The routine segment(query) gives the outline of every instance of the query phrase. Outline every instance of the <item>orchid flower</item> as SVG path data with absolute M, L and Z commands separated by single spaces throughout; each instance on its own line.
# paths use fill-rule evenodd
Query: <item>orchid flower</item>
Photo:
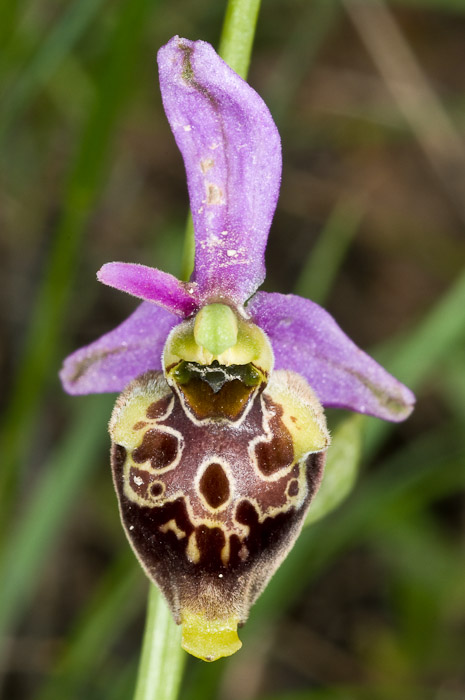
M 164 594 L 176 622 L 183 625 L 183 648 L 208 661 L 232 654 L 241 646 L 236 628 L 247 620 L 248 611 L 294 543 L 322 476 L 329 436 L 322 407 L 340 407 L 392 421 L 404 420 L 412 410 L 414 395 L 353 343 L 324 309 L 306 298 L 256 291 L 265 278 L 264 251 L 279 192 L 281 173 L 281 139 L 267 107 L 255 91 L 226 65 L 208 43 L 174 37 L 158 54 L 162 98 L 168 120 L 184 160 L 195 233 L 195 268 L 190 282 L 182 282 L 162 271 L 136 264 L 113 262 L 102 266 L 97 279 L 143 300 L 133 314 L 114 330 L 66 358 L 60 377 L 68 393 L 121 392 L 110 420 L 113 476 L 125 532 L 145 572 Z

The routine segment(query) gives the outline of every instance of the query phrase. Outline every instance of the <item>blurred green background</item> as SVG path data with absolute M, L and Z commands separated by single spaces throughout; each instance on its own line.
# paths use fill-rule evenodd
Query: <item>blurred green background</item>
M 458 700 L 465 697 L 465 70 L 465 0 L 342 0 L 263 0 L 249 80 L 267 102 L 282 134 L 284 164 L 282 190 L 268 248 L 266 289 L 303 294 L 325 304 L 347 333 L 417 392 L 418 406 L 408 422 L 394 427 L 373 419 L 346 418 L 343 412 L 329 411 L 330 426 L 347 438 L 339 462 L 359 471 L 356 485 L 342 505 L 305 529 L 297 545 L 254 609 L 241 635 L 245 646 L 235 657 L 211 665 L 189 658 L 180 696 L 183 700 L 294 700 L 359 699 Z M 147 586 L 121 531 L 110 475 L 106 426 L 115 396 L 67 397 L 56 378 L 63 356 L 120 323 L 135 306 L 134 299 L 97 284 L 94 272 L 106 261 L 118 260 L 150 264 L 179 275 L 188 202 L 182 162 L 162 110 L 155 59 L 157 49 L 174 34 L 218 43 L 225 6 L 224 0 L 0 0 L 0 249 L 2 414 L 0 476 L 0 693 L 6 700 L 123 699 L 132 697 L 142 636 Z

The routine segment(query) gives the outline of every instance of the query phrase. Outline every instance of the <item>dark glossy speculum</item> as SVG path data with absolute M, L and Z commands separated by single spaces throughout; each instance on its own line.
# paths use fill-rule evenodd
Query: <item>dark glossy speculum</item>
M 195 320 L 177 326 L 168 339 L 164 355 L 166 378 L 159 372 L 149 373 L 134 381 L 118 399 L 111 422 L 113 472 L 123 523 L 134 550 L 149 577 L 161 587 L 177 622 L 183 625 L 183 648 L 208 661 L 234 653 L 240 646 L 236 629 L 246 620 L 249 609 L 295 541 L 311 499 L 320 482 L 328 439 L 323 413 L 317 399 L 299 374 L 282 371 L 272 372 L 272 351 L 261 329 L 237 317 L 237 333 L 229 333 L 229 341 L 210 342 L 208 334 L 193 334 Z M 228 342 L 236 340 L 234 346 L 224 349 Z M 208 347 L 199 345 L 199 335 Z

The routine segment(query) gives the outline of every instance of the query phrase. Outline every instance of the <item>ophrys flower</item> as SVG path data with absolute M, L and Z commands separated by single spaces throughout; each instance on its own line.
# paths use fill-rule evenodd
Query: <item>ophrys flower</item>
M 135 552 L 149 577 L 161 587 L 177 622 L 183 624 L 183 644 L 186 650 L 209 661 L 233 653 L 240 647 L 237 628 L 298 535 L 310 501 L 320 482 L 329 440 L 322 406 L 342 407 L 390 420 L 402 420 L 412 411 L 413 394 L 352 343 L 327 312 L 313 302 L 296 296 L 255 292 L 264 279 L 264 251 L 279 191 L 281 171 L 280 137 L 267 108 L 259 96 L 220 59 L 209 44 L 174 38 L 159 52 L 160 83 L 165 110 L 185 163 L 195 233 L 195 268 L 190 282 L 184 284 L 165 272 L 139 265 L 109 262 L 98 273 L 99 280 L 145 300 L 124 323 L 89 346 L 74 353 L 66 361 L 60 377 L 69 394 L 121 391 L 110 422 L 113 472 L 123 524 Z

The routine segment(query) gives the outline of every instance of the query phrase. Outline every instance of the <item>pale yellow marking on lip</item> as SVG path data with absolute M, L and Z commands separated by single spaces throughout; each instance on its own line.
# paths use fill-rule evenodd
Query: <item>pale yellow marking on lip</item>
M 186 554 L 188 558 L 191 562 L 195 564 L 199 562 L 200 558 L 200 552 L 197 544 L 196 537 L 196 533 L 192 532 L 189 538 L 188 543 L 186 549 Z
M 182 538 L 186 537 L 186 532 L 179 528 L 175 520 L 171 518 L 168 522 L 158 528 L 160 531 L 165 534 L 169 531 L 173 531 L 179 541 Z
M 221 559 L 224 566 L 228 564 L 230 557 L 230 536 L 225 537 L 225 543 L 221 551 Z
M 171 394 L 171 390 L 161 372 L 157 374 L 146 383 L 144 377 L 134 380 L 118 398 L 112 413 L 109 425 L 109 431 L 113 442 L 124 447 L 128 450 L 133 450 L 141 445 L 145 434 L 149 430 L 160 421 L 165 419 L 171 414 L 174 404 L 174 396 L 169 403 L 164 413 L 155 419 L 149 419 L 146 414 L 148 409 L 153 403 L 157 403 Z M 134 425 L 141 422 L 145 423 L 144 429 L 134 430 Z M 165 428 L 165 432 L 177 433 L 169 430 Z
M 266 390 L 268 395 L 283 408 L 282 421 L 292 436 L 295 456 L 295 461 L 299 461 L 308 454 L 323 451 L 330 445 L 330 439 L 323 410 L 314 392 L 303 378 L 297 373 L 287 370 L 276 370 L 271 377 Z

